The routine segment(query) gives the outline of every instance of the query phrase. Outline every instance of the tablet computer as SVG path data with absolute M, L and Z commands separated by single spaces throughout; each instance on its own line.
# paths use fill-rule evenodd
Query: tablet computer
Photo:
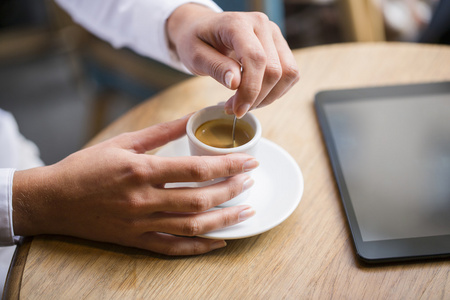
M 436 257 L 450 257 L 450 82 L 323 91 L 316 94 L 315 103 L 316 111 L 340 193 L 358 257 L 366 262 L 373 263 Z

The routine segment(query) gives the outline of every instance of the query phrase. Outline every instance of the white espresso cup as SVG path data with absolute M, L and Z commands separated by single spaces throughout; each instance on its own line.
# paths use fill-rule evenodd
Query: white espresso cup
M 232 153 L 244 153 L 255 156 L 257 152 L 262 130 L 260 122 L 257 119 L 253 114 L 248 113 L 237 121 L 239 122 L 246 122 L 254 130 L 254 135 L 246 144 L 231 148 L 221 148 L 213 147 L 204 143 L 197 138 L 195 134 L 196 131 L 200 126 L 208 121 L 220 119 L 228 119 L 232 121 L 234 119 L 234 115 L 226 115 L 223 103 L 218 105 L 207 107 L 198 111 L 192 115 L 188 121 L 186 128 L 186 131 L 189 143 L 190 152 L 192 156 L 209 156 L 224 155 Z M 245 201 L 249 196 L 251 189 L 248 189 L 234 198 L 218 206 L 226 207 L 236 205 Z M 198 183 L 198 186 L 205 186 L 217 183 L 226 179 L 227 178 L 217 178 L 206 182 Z

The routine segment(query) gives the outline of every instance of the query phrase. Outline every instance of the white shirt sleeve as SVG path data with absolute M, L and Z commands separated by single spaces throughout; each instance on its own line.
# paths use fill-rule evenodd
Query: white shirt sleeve
M 217 12 L 223 11 L 212 0 L 56 0 L 56 2 L 70 14 L 75 21 L 97 36 L 109 42 L 115 47 L 129 47 L 139 54 L 159 61 L 179 70 L 187 72 L 187 70 L 174 53 L 170 51 L 166 34 L 166 21 L 173 11 L 182 4 L 191 3 L 196 3 L 204 5 Z
M 0 246 L 4 246 L 13 245 L 20 238 L 14 235 L 12 216 L 12 196 L 13 178 L 15 170 L 27 169 L 44 165 L 40 159 L 38 149 L 36 145 L 22 136 L 19 131 L 17 124 L 13 116 L 9 113 L 0 109 Z
M 0 169 L 0 246 L 8 246 L 14 244 L 18 238 L 14 236 L 12 218 L 12 186 L 14 171 L 16 170 L 7 168 L 9 169 Z

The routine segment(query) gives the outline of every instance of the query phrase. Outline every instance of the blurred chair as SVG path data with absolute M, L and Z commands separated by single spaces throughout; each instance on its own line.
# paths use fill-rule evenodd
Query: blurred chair
M 54 36 L 47 18 L 48 16 L 45 7 L 44 0 L 2 0 L 0 3 L 0 61 L 8 61 L 8 60 L 38 55 L 47 51 L 55 44 Z
M 432 18 L 428 25 L 421 34 L 418 40 L 421 43 L 429 43 L 450 44 L 450 0 L 440 0 L 434 10 Z
M 345 38 L 349 41 L 363 42 L 384 41 L 385 39 L 385 31 L 383 15 L 380 7 L 376 5 L 374 0 L 337 0 L 342 12 L 342 27 L 344 32 Z
M 310 5 L 308 4 L 319 6 L 324 5 L 324 6 L 332 4 L 336 6 L 340 19 L 340 25 L 343 37 L 346 41 L 357 42 L 380 41 L 385 40 L 385 32 L 383 14 L 380 7 L 376 3 L 377 0 L 284 0 L 285 3 L 291 5 L 295 4 L 304 5 Z

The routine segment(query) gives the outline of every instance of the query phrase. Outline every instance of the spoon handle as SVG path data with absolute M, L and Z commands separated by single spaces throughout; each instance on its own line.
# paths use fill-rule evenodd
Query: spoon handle
M 235 140 L 235 131 L 237 119 L 236 114 L 234 117 L 232 129 L 232 139 L 233 147 L 236 147 Z

